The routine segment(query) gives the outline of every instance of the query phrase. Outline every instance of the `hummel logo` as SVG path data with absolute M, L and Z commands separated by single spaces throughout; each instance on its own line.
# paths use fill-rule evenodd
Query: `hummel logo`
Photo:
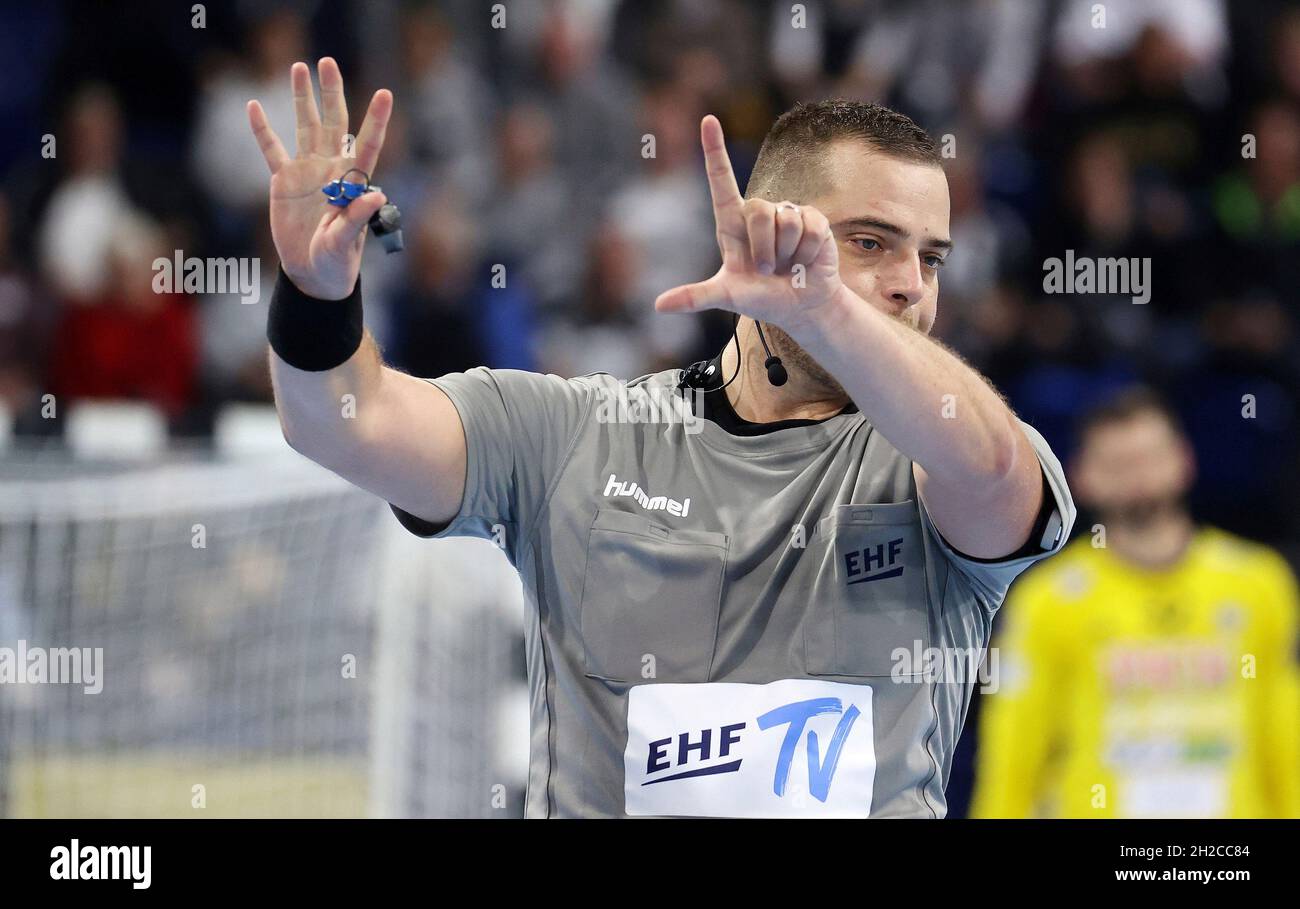
M 650 496 L 634 482 L 626 483 L 619 481 L 615 474 L 611 474 L 604 491 L 604 497 L 621 496 L 632 497 L 646 510 L 667 510 L 671 515 L 684 517 L 688 515 L 691 499 L 687 498 L 683 501 L 679 501 L 662 496 Z

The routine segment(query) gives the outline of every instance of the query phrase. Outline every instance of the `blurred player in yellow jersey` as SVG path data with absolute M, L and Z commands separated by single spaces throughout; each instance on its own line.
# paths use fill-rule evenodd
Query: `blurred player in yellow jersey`
M 1285 562 L 1274 550 L 1192 522 L 1184 501 L 1195 475 L 1192 452 L 1170 412 L 1148 391 L 1133 388 L 1089 415 L 1082 424 L 1071 484 L 1078 501 L 1097 516 L 1060 555 L 1025 575 L 1012 589 L 999 622 L 997 691 L 983 700 L 972 815 L 979 817 L 1300 817 L 1300 683 L 1295 662 L 1298 606 L 1296 580 Z

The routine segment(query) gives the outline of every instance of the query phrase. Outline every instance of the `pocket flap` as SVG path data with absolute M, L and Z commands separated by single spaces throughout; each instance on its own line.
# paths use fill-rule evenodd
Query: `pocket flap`
M 667 527 L 656 522 L 644 515 L 627 512 L 602 509 L 597 511 L 591 530 L 629 533 L 661 540 L 665 542 L 692 545 L 706 545 L 726 549 L 729 543 L 727 534 L 693 529 Z
M 705 682 L 709 677 L 717 634 L 722 589 L 728 550 L 728 536 L 722 533 L 666 527 L 643 515 L 601 508 L 594 516 L 589 536 L 580 606 L 580 627 L 587 676 L 617 682 Z
M 892 503 L 852 503 L 836 505 L 830 514 L 819 520 L 817 527 L 818 534 L 824 538 L 830 537 L 835 527 L 849 525 L 903 525 L 912 523 L 920 518 L 914 499 L 909 499 L 902 502 Z

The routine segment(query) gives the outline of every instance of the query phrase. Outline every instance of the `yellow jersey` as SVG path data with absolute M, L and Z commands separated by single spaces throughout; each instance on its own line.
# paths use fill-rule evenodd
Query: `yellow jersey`
M 982 817 L 1300 817 L 1300 673 L 1296 668 L 1297 584 L 1286 562 L 1275 551 L 1216 529 L 1201 528 L 1178 563 L 1164 570 L 1144 570 L 1081 538 L 1024 577 L 1011 589 L 996 641 L 996 689 L 982 701 L 972 816 Z

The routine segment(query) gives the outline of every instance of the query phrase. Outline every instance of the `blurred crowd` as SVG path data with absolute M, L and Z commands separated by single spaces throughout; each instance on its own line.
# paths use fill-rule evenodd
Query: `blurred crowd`
M 8 128 L 0 144 L 0 394 L 20 435 L 59 433 L 41 400 L 128 397 L 156 402 L 179 435 L 204 435 L 223 402 L 269 399 L 263 324 L 276 266 L 266 218 L 267 172 L 246 124 L 245 102 L 257 97 L 290 148 L 294 131 L 288 65 L 333 54 L 346 77 L 354 131 L 375 88 L 392 88 L 397 105 L 375 182 L 404 210 L 407 251 L 391 257 L 372 247 L 362 270 L 368 325 L 393 365 L 428 376 L 482 364 L 576 375 L 600 370 L 628 378 L 700 359 L 722 346 L 730 318 L 657 316 L 651 302 L 662 289 L 709 275 L 718 261 L 696 130 L 703 112 L 720 115 L 742 186 L 771 121 L 796 100 L 840 95 L 882 101 L 909 114 L 946 144 L 955 250 L 942 273 L 937 334 L 965 355 L 1060 452 L 1070 452 L 1075 414 L 1137 378 L 1166 391 L 1186 423 L 1201 465 L 1193 503 L 1200 518 L 1256 538 L 1285 543 L 1298 538 L 1295 468 L 1300 420 L 1300 5 L 1269 0 L 1111 0 L 1099 7 L 1083 0 L 815 0 L 802 4 L 729 0 L 577 0 L 504 3 L 504 23 L 488 2 L 207 3 L 201 28 L 189 4 L 139 2 L 123 12 L 98 4 L 27 5 L 0 38 L 0 103 Z M 1044 260 L 1077 255 L 1151 258 L 1151 302 L 1137 305 L 1126 295 L 1044 293 Z M 199 257 L 261 257 L 261 299 L 248 306 L 235 294 L 156 292 L 150 262 L 177 252 Z

